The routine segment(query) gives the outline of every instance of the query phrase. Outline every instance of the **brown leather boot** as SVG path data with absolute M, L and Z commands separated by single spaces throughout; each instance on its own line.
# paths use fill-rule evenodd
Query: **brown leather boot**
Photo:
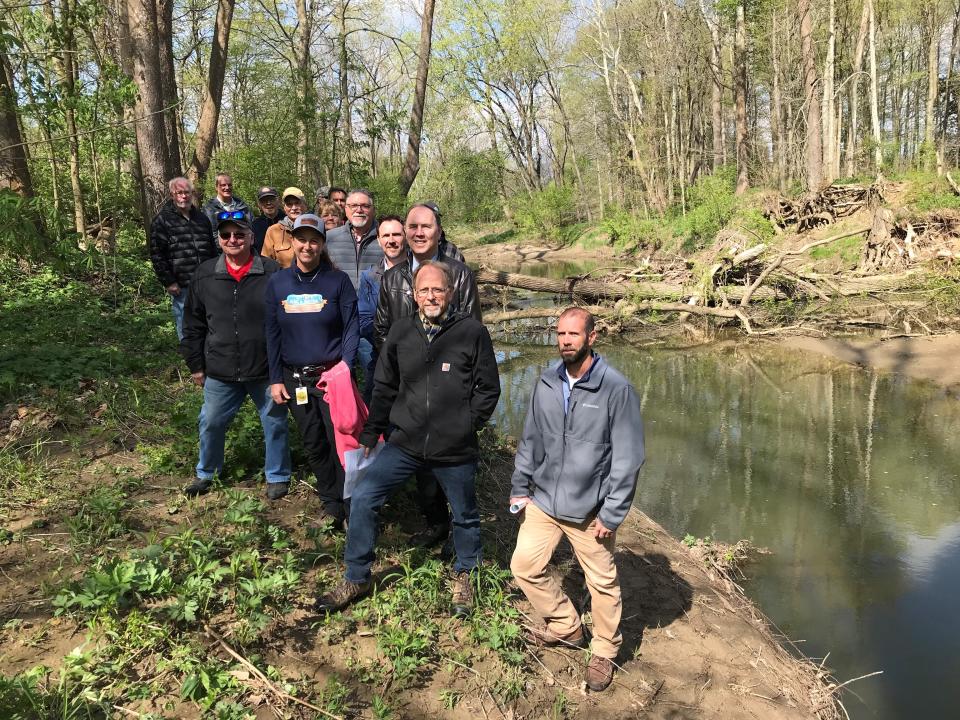
M 571 633 L 567 635 L 561 636 L 554 633 L 545 627 L 527 628 L 525 632 L 526 639 L 533 644 L 539 647 L 550 647 L 561 646 L 577 648 L 586 648 L 586 641 L 582 626 Z
M 614 669 L 613 661 L 609 659 L 594 655 L 590 659 L 585 672 L 585 680 L 587 685 L 592 691 L 599 692 L 605 690 L 610 684 L 612 680 Z

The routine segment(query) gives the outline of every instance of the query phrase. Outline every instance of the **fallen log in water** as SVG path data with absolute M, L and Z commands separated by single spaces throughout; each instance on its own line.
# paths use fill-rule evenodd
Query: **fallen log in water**
M 576 277 L 561 279 L 544 278 L 494 270 L 482 265 L 474 274 L 478 284 L 492 284 L 548 293 L 573 295 L 587 300 L 598 299 L 616 300 L 626 296 L 649 299 L 680 299 L 689 292 L 681 285 L 653 282 L 631 283 L 612 283 L 583 279 Z
M 599 317 L 614 316 L 629 316 L 641 311 L 651 311 L 685 313 L 729 319 L 741 318 L 742 313 L 733 308 L 722 308 L 695 306 L 679 303 L 670 303 L 650 301 L 645 301 L 634 304 L 630 303 L 618 307 L 597 306 L 582 306 L 586 310 Z M 484 322 L 490 324 L 525 319 L 549 319 L 557 317 L 565 308 L 559 307 L 538 307 L 512 311 L 494 312 L 483 313 Z

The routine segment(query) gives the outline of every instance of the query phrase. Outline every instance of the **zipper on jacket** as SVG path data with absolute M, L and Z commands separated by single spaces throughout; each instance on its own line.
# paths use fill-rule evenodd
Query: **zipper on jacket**
M 233 317 L 235 334 L 236 354 L 237 363 L 236 368 L 236 377 L 239 381 L 240 375 L 240 368 L 239 363 L 241 347 L 240 349 L 238 322 L 238 315 L 237 311 L 240 282 L 236 282 L 234 290 L 233 307 Z M 244 278 L 241 278 L 241 283 Z

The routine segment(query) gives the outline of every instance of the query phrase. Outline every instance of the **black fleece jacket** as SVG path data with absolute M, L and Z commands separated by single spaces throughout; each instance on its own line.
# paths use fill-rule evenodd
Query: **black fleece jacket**
M 254 254 L 251 268 L 238 284 L 228 272 L 224 256 L 203 262 L 193 275 L 184 315 L 183 338 L 180 345 L 180 351 L 192 374 L 201 371 L 217 380 L 237 382 L 268 379 L 268 368 L 264 325 L 266 288 L 270 277 L 281 268 L 271 259 Z
M 191 204 L 189 218 L 185 218 L 177 209 L 172 200 L 167 200 L 151 223 L 149 247 L 151 260 L 158 279 L 165 288 L 175 283 L 183 287 L 188 287 L 193 272 L 203 261 L 218 256 L 218 249 L 214 244 L 212 228 L 208 218 Z
M 359 438 L 361 445 L 372 447 L 390 424 L 396 426 L 388 441 L 411 455 L 433 461 L 454 463 L 472 460 L 478 455 L 477 431 L 486 423 L 496 407 L 500 393 L 499 376 L 491 339 L 484 325 L 471 317 L 458 313 L 447 318 L 438 334 L 429 343 L 418 313 L 400 319 L 393 324 L 382 349 L 376 370 L 373 396 L 369 418 Z

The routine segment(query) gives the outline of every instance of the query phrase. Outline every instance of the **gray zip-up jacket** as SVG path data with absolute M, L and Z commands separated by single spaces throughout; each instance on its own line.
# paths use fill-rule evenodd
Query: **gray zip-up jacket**
M 355 289 L 359 288 L 359 279 L 363 271 L 376 266 L 383 261 L 384 254 L 377 240 L 377 234 L 378 224 L 374 222 L 358 246 L 353 237 L 351 225 L 348 223 L 332 230 L 326 235 L 326 245 L 327 251 L 334 265 L 349 276 Z
M 556 519 L 581 523 L 596 515 L 607 529 L 616 530 L 626 517 L 634 498 L 638 472 L 644 461 L 644 440 L 639 401 L 630 383 L 600 356 L 595 355 L 588 377 L 581 378 L 570 391 L 569 406 L 565 414 L 561 374 L 562 362 L 547 369 L 539 379 L 533 391 L 522 437 L 518 446 L 510 496 L 529 497 L 538 508 Z

